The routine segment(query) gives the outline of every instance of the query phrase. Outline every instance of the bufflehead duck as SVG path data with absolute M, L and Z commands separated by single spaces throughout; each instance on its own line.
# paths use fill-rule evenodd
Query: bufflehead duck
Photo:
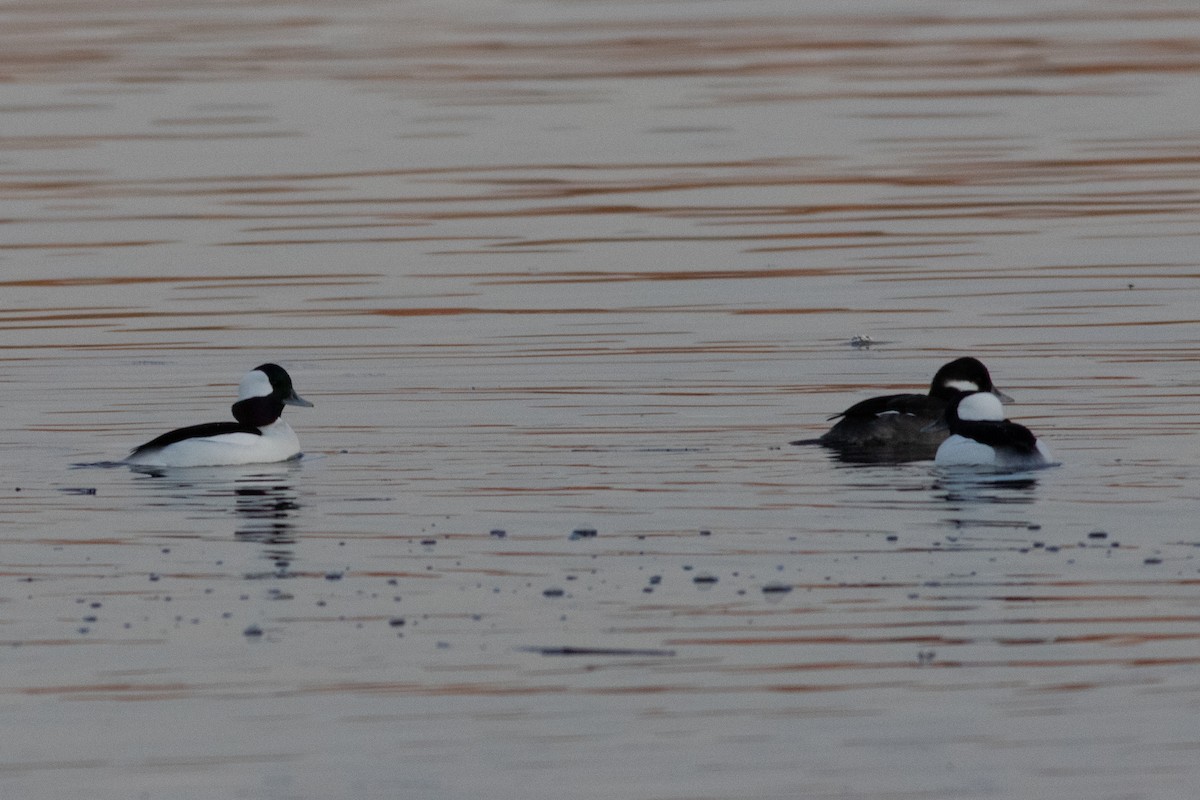
M 164 467 L 218 466 L 278 462 L 292 459 L 300 454 L 298 437 L 288 424 L 280 418 L 285 405 L 311 407 L 312 403 L 299 397 L 294 390 L 289 374 L 276 364 L 268 363 L 259 366 L 247 373 L 240 382 L 238 400 L 232 407 L 235 422 L 217 422 L 184 427 L 164 434 L 134 449 L 126 460 L 129 464 Z
M 1003 407 L 996 395 L 986 392 L 965 392 L 952 399 L 947 407 L 944 418 L 944 427 L 948 428 L 950 435 L 938 448 L 934 462 L 940 466 L 975 466 L 1024 469 L 1046 466 L 1052 463 L 1051 453 L 1028 428 L 1005 419 Z
M 839 451 L 842 460 L 872 462 L 878 461 L 897 462 L 931 459 L 948 434 L 945 429 L 930 429 L 931 424 L 941 419 L 951 398 L 963 391 L 986 391 L 1005 402 L 1011 402 L 1011 398 L 997 390 L 985 365 L 974 357 L 962 357 L 943 365 L 934 376 L 928 394 L 899 394 L 876 397 L 861 401 L 829 419 L 840 419 L 830 430 L 816 440 L 802 440 L 792 444 L 816 443 Z

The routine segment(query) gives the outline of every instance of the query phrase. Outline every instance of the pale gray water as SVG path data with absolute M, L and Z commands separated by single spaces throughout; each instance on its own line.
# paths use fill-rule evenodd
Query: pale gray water
M 0 6 L 0 465 L 0 795 L 7 798 L 871 798 L 1182 798 L 1194 795 L 1200 739 L 1200 627 L 1197 213 L 1200 208 L 1200 11 L 1188 3 L 748 3 L 460 2 L 444 3 L 63 3 Z M 960 481 L 920 464 L 854 467 L 788 441 L 821 433 L 827 416 L 872 393 L 923 387 L 941 362 L 977 354 L 1016 403 L 1009 411 L 1048 441 L 1064 466 L 999 482 Z M 268 359 L 283 363 L 315 408 L 287 410 L 308 454 L 299 464 L 152 474 L 70 465 L 114 459 L 170 426 L 224 418 L 243 371 Z

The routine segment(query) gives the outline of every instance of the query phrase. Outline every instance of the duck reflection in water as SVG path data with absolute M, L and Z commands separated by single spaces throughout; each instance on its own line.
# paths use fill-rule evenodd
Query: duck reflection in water
M 945 503 L 952 515 L 942 521 L 957 532 L 970 531 L 976 545 L 980 542 L 998 543 L 997 535 L 1008 541 L 1013 536 L 1024 547 L 1031 532 L 1040 530 L 1041 526 L 1030 516 L 1037 501 L 1037 479 L 1028 475 L 976 475 L 963 476 L 943 476 L 936 479 L 930 488 L 932 497 Z
M 275 568 L 274 572 L 246 576 L 253 578 L 276 577 L 291 577 L 289 569 L 295 558 L 295 524 L 291 517 L 301 508 L 294 490 L 289 483 L 248 479 L 235 487 L 235 508 L 239 521 L 235 536 L 238 540 L 256 543 L 263 546 L 262 556 L 273 561 Z
M 1037 479 L 1026 475 L 994 475 L 969 474 L 941 476 L 934 480 L 931 488 L 937 497 L 947 502 L 969 504 L 1004 505 L 1032 505 L 1036 500 Z
M 273 569 L 247 573 L 247 579 L 281 578 L 292 577 L 291 566 L 296 557 L 295 518 L 302 507 L 292 481 L 297 463 L 274 465 L 252 465 L 233 467 L 172 469 L 157 467 L 135 467 L 136 471 L 146 475 L 166 500 L 157 505 L 185 510 L 194 517 L 224 519 L 232 514 L 236 519 L 234 539 L 262 546 L 261 557 L 272 561 Z

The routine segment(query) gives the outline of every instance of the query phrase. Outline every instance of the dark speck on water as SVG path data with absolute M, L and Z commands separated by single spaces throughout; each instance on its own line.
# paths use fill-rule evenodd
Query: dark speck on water
M 576 540 L 590 538 L 594 538 L 599 534 L 595 528 L 581 527 L 573 530 L 569 537 L 572 540 Z
M 591 647 L 574 647 L 570 646 L 558 647 L 531 647 L 518 648 L 522 651 L 535 653 L 546 656 L 586 656 L 633 657 L 675 657 L 675 651 L 667 649 L 615 648 Z

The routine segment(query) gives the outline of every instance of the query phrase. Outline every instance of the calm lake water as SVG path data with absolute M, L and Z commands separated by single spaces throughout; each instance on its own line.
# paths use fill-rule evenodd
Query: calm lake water
M 0 796 L 42 799 L 366 798 L 572 800 L 1188 798 L 1200 779 L 1200 120 L 1200 9 L 1192 2 L 563 2 L 85 2 L 0 5 Z M 976 354 L 1064 466 L 988 482 L 939 473 L 928 463 L 860 466 L 786 443 L 822 433 L 828 416 L 873 393 L 919 389 L 947 359 Z M 242 373 L 265 360 L 284 364 L 315 409 L 288 409 L 307 454 L 298 464 L 153 473 L 94 466 L 173 426 L 226 418 Z

